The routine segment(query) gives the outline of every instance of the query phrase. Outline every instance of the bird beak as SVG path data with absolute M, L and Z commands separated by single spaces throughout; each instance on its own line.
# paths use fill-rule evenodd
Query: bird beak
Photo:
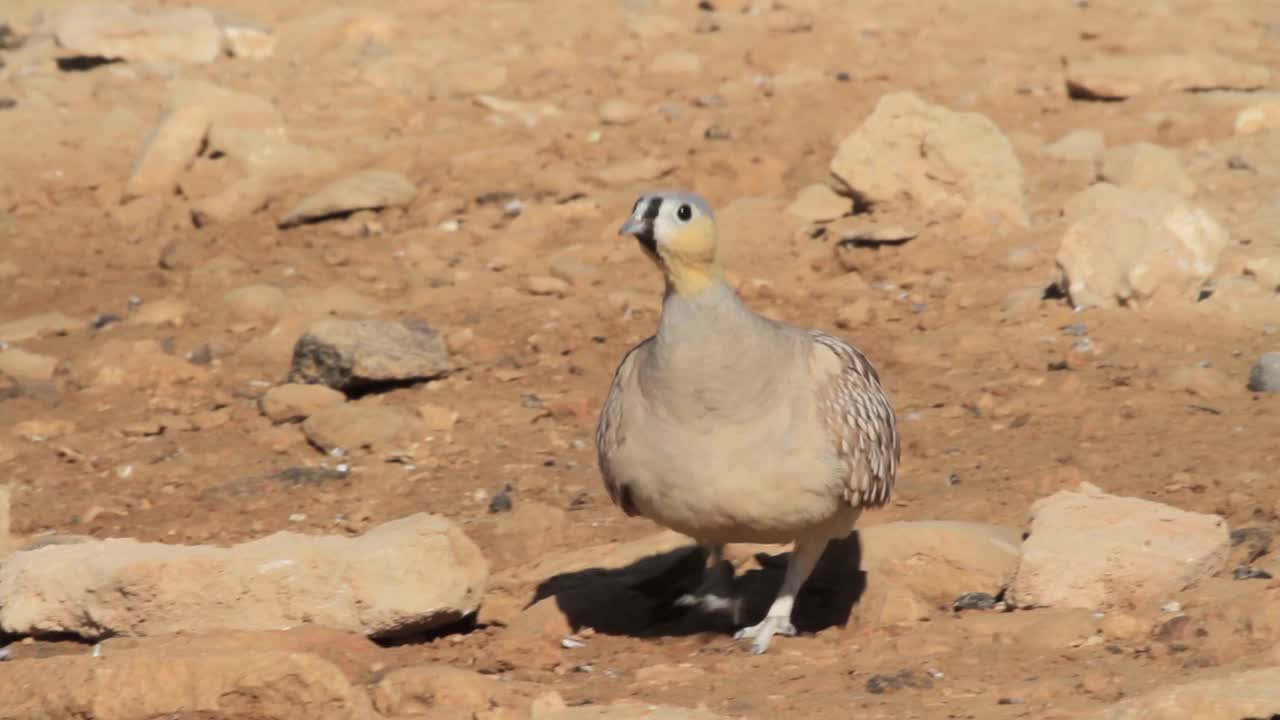
M 643 220 L 633 216 L 628 218 L 626 222 L 622 225 L 618 231 L 618 235 L 622 236 L 627 235 L 637 235 L 643 232 L 645 228 Z

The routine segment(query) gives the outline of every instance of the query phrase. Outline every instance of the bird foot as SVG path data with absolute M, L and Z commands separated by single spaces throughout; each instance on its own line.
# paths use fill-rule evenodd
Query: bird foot
M 797 634 L 797 630 L 788 618 L 784 616 L 766 616 L 762 622 L 752 626 L 744 627 L 735 633 L 734 638 L 738 640 L 753 638 L 752 649 L 753 654 L 762 654 L 767 650 L 774 635 L 793 636 Z

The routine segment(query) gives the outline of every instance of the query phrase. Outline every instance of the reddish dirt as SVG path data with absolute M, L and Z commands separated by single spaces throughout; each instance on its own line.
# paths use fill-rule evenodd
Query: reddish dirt
M 370 216 L 384 232 L 352 238 L 343 219 L 280 231 L 273 220 L 317 183 L 298 182 L 262 213 L 204 228 L 193 228 L 185 199 L 176 195 L 135 211 L 115 203 L 139 143 L 165 99 L 165 78 L 111 64 L 86 72 L 41 72 L 0 86 L 19 103 L 0 115 L 0 253 L 20 269 L 0 285 L 0 322 L 55 310 L 85 323 L 71 333 L 19 343 L 60 362 L 54 391 L 0 399 L 0 442 L 15 454 L 0 469 L 13 491 L 13 532 L 21 537 L 53 532 L 183 543 L 231 544 L 281 530 L 352 533 L 417 510 L 460 521 L 500 570 L 550 552 L 642 537 L 656 528 L 611 506 L 598 478 L 592 436 L 597 409 L 618 359 L 656 325 L 651 308 L 625 315 L 607 296 L 621 290 L 656 304 L 661 279 L 633 244 L 612 234 L 638 193 L 658 185 L 696 188 L 721 209 L 745 197 L 760 197 L 759 208 L 726 213 L 733 271 L 751 305 L 779 318 L 832 331 L 857 343 L 878 366 L 901 419 L 905 453 L 895 502 L 862 520 L 960 519 L 1022 526 L 1033 500 L 1088 479 L 1106 490 L 1224 515 L 1232 527 L 1280 525 L 1280 420 L 1275 399 L 1244 390 L 1250 364 L 1278 344 L 1261 319 L 1198 305 L 1075 313 L 1062 299 L 1002 310 L 1009 292 L 1050 283 L 1063 202 L 1084 185 L 1064 167 L 1043 161 L 1035 149 L 1078 127 L 1102 130 L 1110 146 L 1143 139 L 1191 152 L 1229 142 L 1233 112 L 1199 94 L 1163 94 L 1116 103 L 1071 101 L 1064 92 L 1062 58 L 1211 48 L 1240 60 L 1280 68 L 1279 29 L 1266 3 L 865 3 L 803 2 L 792 6 L 817 20 L 809 32 L 781 32 L 762 20 L 738 20 L 715 33 L 695 33 L 695 3 L 465 3 L 437 0 L 378 4 L 398 21 L 392 37 L 363 46 L 332 43 L 294 60 L 229 61 L 181 71 L 278 102 L 297 140 L 334 151 L 345 170 L 373 167 L 402 171 L 420 190 L 411 207 Z M 1258 664 L 1262 655 L 1173 651 L 1148 637 L 1077 649 L 1052 639 L 1053 611 L 1027 634 L 976 628 L 972 616 L 947 616 L 905 628 L 837 628 L 779 642 L 759 658 L 724 633 L 590 635 L 581 649 L 562 650 L 554 637 L 500 669 L 578 702 L 631 697 L 749 717 L 1065 718 L 1217 666 Z M 333 461 L 309 446 L 296 425 L 273 426 L 256 408 L 262 384 L 285 379 L 291 337 L 266 356 L 244 350 L 271 328 L 238 325 L 221 307 L 226 291 L 256 283 L 275 283 L 297 298 L 342 286 L 386 306 L 380 316 L 422 319 L 445 333 L 474 332 L 450 378 L 365 399 L 412 409 L 430 401 L 459 411 L 458 425 L 423 442 L 429 457 L 408 467 L 375 453 L 353 455 L 349 478 L 312 486 L 261 481 L 242 493 L 218 492 L 230 483 Z M 957 225 L 936 225 L 901 247 L 868 252 L 861 281 L 813 272 L 806 260 L 816 248 L 780 210 L 805 185 L 824 181 L 838 140 L 858 126 L 882 94 L 906 88 L 949 108 L 985 113 L 1012 139 L 1026 174 L 1033 227 L 994 234 Z M 358 70 L 379 52 L 406 53 L 435 40 L 506 66 L 511 79 L 494 95 L 550 102 L 564 113 L 533 128 L 496 124 L 469 98 L 430 99 L 425 86 L 387 92 L 361 82 Z M 208 345 L 213 358 L 190 383 L 144 373 L 116 387 L 80 389 L 73 372 L 111 340 L 155 340 L 179 359 Z M 506 629 L 496 626 L 372 650 L 388 668 L 431 660 L 490 670 Z M 1234 230 L 1267 200 L 1258 179 L 1213 171 L 1196 174 L 1201 202 Z M 583 245 L 601 277 L 561 298 L 521 293 L 521 276 L 547 273 L 548 258 L 569 245 Z M 503 532 L 511 515 L 488 512 L 489 498 L 508 484 L 516 506 L 533 501 L 569 511 L 564 524 L 544 533 Z M 128 298 L 178 298 L 191 306 L 179 325 L 86 327 L 100 313 L 126 315 Z M 660 180 L 601 186 L 592 172 L 643 156 L 670 161 L 675 170 Z M 315 12 L 310 2 L 225 0 L 218 7 L 280 25 Z M 627 34 L 625 4 L 677 19 L 678 33 L 650 40 Z M 667 78 L 644 71 L 656 54 L 688 48 L 703 59 L 701 73 Z M 1051 370 L 1072 344 L 1060 327 L 1085 322 L 1098 352 L 1076 369 Z M 1225 381 L 1194 395 L 1168 380 L 1176 369 L 1209 362 Z M 617 96 L 645 108 L 633 125 L 601 127 L 594 108 Z M 834 328 L 835 310 L 864 295 L 872 300 L 875 321 L 847 330 Z M 144 438 L 126 435 L 125 426 L 176 414 L 194 427 Z M 72 423 L 71 432 L 33 443 L 9 432 L 28 420 Z M 873 695 L 868 679 L 906 670 L 927 681 Z M 766 89 L 753 79 L 801 69 L 820 78 Z M 527 206 L 516 220 L 479 197 L 510 192 Z M 1002 260 L 1016 247 L 1032 248 L 1030 268 L 1013 270 Z M 40 5 L 21 0 L 0 14 L 17 23 Z M 686 667 L 641 682 L 634 671 L 663 664 Z M 112 134 L 113 108 L 142 119 Z M 721 108 L 693 102 L 715 92 L 726 98 Z M 664 102 L 682 109 L 674 120 L 652 110 Z M 43 640 L 23 653 L 60 652 Z M 463 229 L 444 233 L 438 223 L 457 218 Z M 580 210 L 557 205 L 581 192 Z M 715 123 L 729 139 L 703 136 Z M 715 4 L 732 15 L 741 1 Z

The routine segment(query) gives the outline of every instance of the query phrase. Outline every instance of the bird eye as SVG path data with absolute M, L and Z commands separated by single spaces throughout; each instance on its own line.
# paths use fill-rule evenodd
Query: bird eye
M 678 219 L 685 223 L 692 218 L 692 210 L 691 206 L 687 204 L 682 204 L 677 210 L 676 214 Z

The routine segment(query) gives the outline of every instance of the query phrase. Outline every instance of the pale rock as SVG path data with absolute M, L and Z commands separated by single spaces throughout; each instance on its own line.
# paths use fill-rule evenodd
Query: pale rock
M 53 335 L 64 335 L 75 329 L 82 327 L 81 323 L 61 313 L 55 312 L 44 313 L 6 322 L 0 324 L 0 341 L 7 342 L 15 342 L 46 337 Z
M 601 104 L 598 111 L 601 121 L 607 125 L 623 126 L 632 124 L 638 119 L 642 111 L 638 105 L 622 99 L 610 99 Z
M 859 327 L 870 323 L 875 317 L 874 309 L 870 301 L 864 297 L 854 302 L 840 307 L 836 312 L 835 323 L 837 327 L 847 330 Z
M 274 423 L 279 423 L 304 420 L 325 409 L 346 402 L 346 397 L 341 392 L 325 386 L 290 383 L 271 388 L 259 398 L 259 410 Z
M 1020 607 L 1102 608 L 1159 605 L 1175 593 L 1223 569 L 1230 545 L 1228 527 L 1220 516 L 1188 512 L 1156 502 L 1107 494 L 1085 482 L 1078 491 L 1060 491 L 1033 504 L 1029 539 L 1023 542 L 1021 557 L 1008 597 Z
M 1239 135 L 1246 135 L 1280 129 L 1280 99 L 1267 101 L 1242 109 L 1236 116 L 1234 123 L 1234 134 Z
M 191 304 L 176 298 L 163 298 L 153 301 L 145 302 L 128 316 L 127 323 L 133 325 L 147 325 L 180 327 L 185 324 L 186 317 L 191 311 Z
M 1190 304 L 1196 301 L 1204 281 L 1215 271 L 1219 256 L 1230 240 L 1226 230 L 1204 210 L 1166 192 L 1123 188 L 1107 183 L 1098 183 L 1078 194 L 1068 202 L 1064 212 L 1068 225 L 1057 252 L 1058 283 L 1076 307 L 1093 306 L 1108 308 L 1123 304 L 1141 304 L 1161 298 Z
M 624 186 L 631 185 L 641 182 L 655 180 L 668 174 L 675 168 L 675 164 L 668 159 L 659 159 L 651 157 L 646 157 L 641 159 L 626 161 L 606 166 L 596 171 L 593 175 L 593 179 L 605 185 L 612 186 Z
M 112 636 L 213 633 L 228 630 L 274 630 L 306 623 L 380 637 L 419 632 L 453 623 L 476 610 L 485 590 L 489 568 L 479 548 L 449 519 L 420 512 L 376 527 L 359 537 L 305 535 L 283 532 L 231 547 L 171 545 L 116 539 L 50 546 L 15 554 L 0 567 L 0 625 L 6 632 L 22 634 L 66 632 L 90 639 Z
M 398 409 L 363 403 L 332 404 L 313 413 L 303 422 L 302 429 L 308 441 L 318 448 L 327 452 L 337 449 L 348 451 L 367 449 L 388 449 L 397 444 L 407 444 L 412 438 L 415 423 L 412 417 Z
M 1280 292 L 1280 254 L 1275 256 L 1254 258 L 1246 262 L 1243 269 L 1245 275 L 1252 277 L 1267 292 Z
M 295 20 L 282 24 L 278 29 L 279 42 L 278 54 L 292 59 L 308 60 L 313 56 L 327 54 L 345 47 L 384 46 L 392 44 L 399 32 L 405 25 L 404 19 L 391 13 L 357 7 L 333 7 L 314 12 L 302 13 Z
M 657 54 L 648 66 L 649 72 L 656 74 L 683 75 L 689 75 L 696 74 L 702 71 L 703 64 L 701 58 L 696 54 L 688 51 L 678 50 L 670 50 Z
M 861 568 L 867 575 L 868 590 L 881 583 L 894 583 L 936 606 L 948 606 L 960 595 L 967 592 L 983 592 L 996 595 L 1009 583 L 1017 569 L 1021 536 L 1019 529 L 986 524 L 955 521 L 898 521 L 860 528 L 857 532 L 861 550 Z
M 0 664 L 0 720 L 16 720 L 30 718 L 83 718 L 87 720 L 141 720 L 185 716 L 219 717 L 248 716 L 285 720 L 372 720 L 376 717 L 362 688 L 354 687 L 336 665 L 313 654 L 280 650 L 188 650 L 182 645 L 163 653 L 139 650 L 68 654 Z
M 1042 149 L 1042 154 L 1048 157 L 1066 161 L 1094 161 L 1103 151 L 1105 147 L 1105 139 L 1102 131 L 1091 129 L 1078 129 L 1068 133 L 1055 142 L 1045 145 Z
M 1280 393 L 1280 352 L 1270 352 L 1262 355 L 1251 368 L 1247 388 L 1255 392 L 1265 392 Z
M 271 324 L 277 321 L 287 310 L 287 299 L 283 290 L 276 286 L 267 284 L 256 284 L 235 289 L 228 292 L 223 296 L 223 304 L 232 319 L 239 321 Z
M 432 94 L 437 97 L 447 97 L 483 95 L 491 94 L 503 88 L 508 83 L 508 73 L 505 67 L 494 62 L 483 60 L 465 60 L 446 64 L 436 69 L 431 78 Z
M 1271 718 L 1280 706 L 1280 666 L 1241 670 L 1228 674 L 1180 683 L 1163 685 L 1145 694 L 1121 701 L 1089 716 L 1090 720 L 1183 720 L 1190 717 L 1199 720 L 1240 720 L 1244 718 Z
M 64 436 L 75 432 L 76 426 L 73 421 L 62 419 L 32 419 L 16 423 L 11 429 L 12 435 L 34 442 L 41 442 L 48 439 Z
M 531 720 L 728 720 L 724 716 L 713 713 L 707 710 L 691 709 L 674 706 L 626 701 L 608 705 L 582 705 L 540 713 Z
M 552 119 L 561 115 L 561 111 L 555 106 L 546 102 L 520 101 L 501 98 L 486 94 L 481 94 L 474 97 L 474 104 L 500 114 L 516 118 L 525 126 L 531 128 L 536 127 L 543 119 Z
M 460 417 L 460 412 L 444 406 L 432 403 L 428 403 L 418 407 L 418 413 L 426 430 L 437 432 L 446 432 L 453 429 Z
M 177 78 L 170 86 L 167 104 L 172 111 L 201 106 L 209 113 L 208 151 L 224 154 L 242 161 L 260 141 L 260 135 L 276 142 L 286 142 L 288 137 L 283 115 L 274 102 L 250 94 L 236 91 L 204 81 Z
M 379 170 L 365 170 L 333 181 L 302 200 L 280 219 L 278 226 L 285 228 L 338 215 L 364 210 L 406 206 L 413 201 L 418 191 L 412 182 L 398 173 Z
M 813 184 L 801 189 L 792 203 L 786 207 L 786 212 L 809 222 L 824 222 L 834 220 L 852 212 L 853 204 L 851 200 L 841 196 L 824 184 Z
M 851 622 L 863 627 L 877 627 L 907 625 L 929 620 L 933 613 L 931 604 L 910 588 L 903 584 L 890 579 L 883 579 L 877 582 L 869 582 L 864 592 L 860 595 L 852 613 Z
M 204 142 L 210 123 L 209 111 L 204 106 L 192 105 L 167 112 L 146 140 L 126 183 L 122 201 L 148 195 L 169 196 L 173 194 L 179 177 L 192 163 Z
M 270 32 L 261 28 L 245 25 L 225 24 L 221 28 L 225 50 L 231 57 L 251 59 L 263 59 L 272 57 L 275 52 L 277 41 L 276 37 Z
M 74 6 L 63 15 L 53 33 L 59 45 L 81 56 L 100 57 L 137 62 L 151 62 L 207 63 L 216 59 L 221 49 L 221 35 L 212 13 L 202 8 L 178 8 L 141 14 L 123 4 L 101 3 L 89 3 Z
M 18 380 L 35 381 L 42 381 L 46 382 L 51 380 L 59 362 L 54 358 L 31 352 L 15 347 L 9 347 L 5 349 L 0 349 L 0 374 L 5 374 Z
M 371 694 L 375 709 L 386 716 L 430 716 L 445 709 L 458 709 L 469 714 L 489 709 L 499 697 L 509 702 L 510 691 L 498 680 L 471 670 L 438 664 L 404 667 L 388 672 L 372 689 Z
M 911 91 L 884 95 L 861 127 L 843 140 L 830 164 L 831 172 L 851 190 L 873 204 L 891 204 L 905 200 L 912 209 L 933 215 L 954 216 L 976 215 L 979 220 L 999 219 L 1023 228 L 1029 224 L 1023 173 L 1010 142 L 985 115 L 957 112 L 927 103 Z
M 1103 180 L 1126 188 L 1161 191 L 1183 198 L 1190 198 L 1195 192 L 1195 183 L 1185 171 L 1177 155 L 1166 148 L 1146 142 L 1140 142 L 1134 144 L 1109 148 L 1100 157 L 1099 177 Z
M 1067 68 L 1067 89 L 1073 97 L 1109 99 L 1122 99 L 1141 94 L 1184 91 L 1223 90 L 1227 89 L 1254 90 L 1270 83 L 1271 73 L 1267 67 L 1240 62 L 1208 52 L 1155 55 L 1124 55 L 1070 62 Z
M 534 275 L 522 277 L 522 287 L 525 292 L 534 295 L 541 295 L 562 298 L 571 293 L 571 285 L 564 280 L 553 276 Z
M 341 390 L 347 390 L 372 384 L 434 379 L 445 375 L 451 369 L 448 352 L 443 340 L 436 331 L 421 323 L 372 320 L 321 320 L 311 324 L 294 345 L 290 382 L 317 383 Z
M 579 255 L 581 250 L 580 246 L 574 246 L 557 253 L 550 259 L 548 268 L 550 275 L 575 287 L 584 287 L 596 284 L 600 281 L 600 272 L 597 267 L 581 259 Z

